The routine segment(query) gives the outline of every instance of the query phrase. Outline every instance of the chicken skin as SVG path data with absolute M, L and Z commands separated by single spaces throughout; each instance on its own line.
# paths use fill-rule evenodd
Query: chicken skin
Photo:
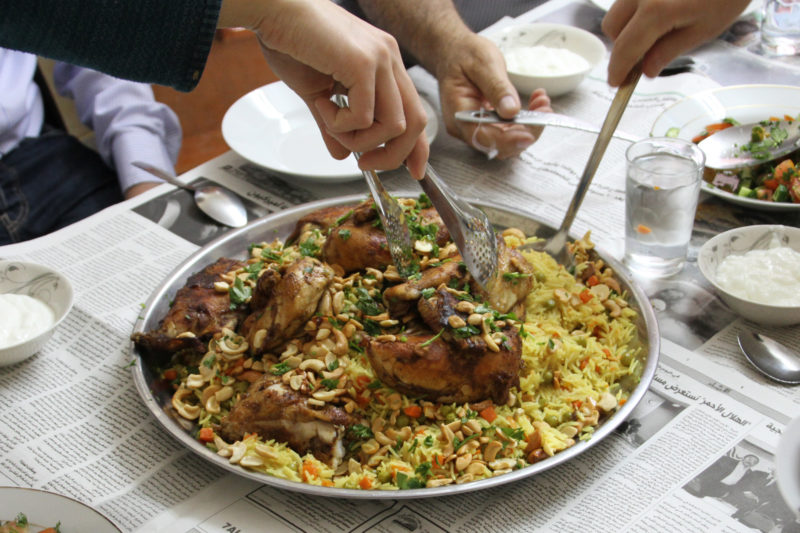
M 519 385 L 519 373 L 521 366 L 521 339 L 512 327 L 505 333 L 508 338 L 499 351 L 485 350 L 478 355 L 461 353 L 452 345 L 440 338 L 433 339 L 434 334 L 407 336 L 405 342 L 371 339 L 366 351 L 371 365 L 381 382 L 405 394 L 444 403 L 457 403 L 476 402 L 490 398 L 499 405 L 507 401 L 510 388 Z
M 344 409 L 330 404 L 322 408 L 308 406 L 308 395 L 294 390 L 288 385 L 283 383 L 280 377 L 265 373 L 262 378 L 251 385 L 246 393 L 215 429 L 224 440 L 232 442 L 242 439 L 247 433 L 256 433 L 266 440 L 273 439 L 279 442 L 285 442 L 300 455 L 310 452 L 318 459 L 334 467 L 340 463 L 345 453 L 343 442 L 345 428 L 355 423 Z
M 136 333 L 131 338 L 142 352 L 159 356 L 167 356 L 182 350 L 193 350 L 201 353 L 205 351 L 205 342 L 224 328 L 234 330 L 239 322 L 244 318 L 246 311 L 240 308 L 231 309 L 229 294 L 215 290 L 214 283 L 222 280 L 222 275 L 243 266 L 242 262 L 227 258 L 222 258 L 189 277 L 185 286 L 178 290 L 168 313 L 162 321 L 159 328 L 145 333 Z M 178 336 L 187 332 L 193 335 Z
M 265 282 L 257 281 L 256 292 L 250 301 L 261 305 L 252 305 L 252 312 L 244 321 L 241 331 L 248 343 L 252 354 L 259 355 L 277 347 L 294 336 L 314 314 L 321 298 L 334 276 L 334 272 L 331 267 L 312 257 L 303 257 L 290 265 L 281 275 L 274 271 L 267 271 Z
M 524 302 L 527 295 L 532 291 L 534 283 L 533 267 L 527 259 L 517 250 L 507 246 L 503 238 L 498 236 L 498 258 L 497 273 L 484 290 L 477 283 L 471 282 L 471 291 L 476 297 L 485 301 L 494 309 L 502 313 L 513 311 L 520 317 L 524 317 Z

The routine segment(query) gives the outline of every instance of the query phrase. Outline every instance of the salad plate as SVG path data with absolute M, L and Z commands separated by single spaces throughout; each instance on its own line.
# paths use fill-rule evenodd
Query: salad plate
M 796 117 L 800 114 L 800 87 L 784 85 L 757 85 L 753 84 L 715 88 L 687 97 L 664 110 L 655 120 L 650 132 L 650 136 L 676 136 L 683 139 L 690 140 L 705 130 L 707 125 L 721 121 L 726 118 L 733 118 L 742 124 L 755 123 L 773 116 L 782 117 L 786 115 Z M 770 202 L 736 195 L 703 182 L 701 190 L 730 202 L 758 210 L 783 211 L 800 211 L 800 203 Z
M 327 150 L 317 125 L 303 100 L 284 83 L 280 81 L 263 86 L 248 93 L 235 102 L 224 115 L 221 128 L 224 140 L 232 150 L 251 162 L 285 176 L 327 183 L 337 183 L 363 179 L 363 175 L 353 156 L 342 160 L 335 160 Z M 430 103 L 422 98 L 428 121 L 425 131 L 429 142 L 433 142 L 438 130 L 437 115 Z
M 0 488 L 0 523 L 15 520 L 20 513 L 24 514 L 31 527 L 31 533 L 50 527 L 55 527 L 59 522 L 62 532 L 120 533 L 121 531 L 116 525 L 97 511 L 87 505 L 76 500 L 62 495 L 37 489 L 5 486 Z

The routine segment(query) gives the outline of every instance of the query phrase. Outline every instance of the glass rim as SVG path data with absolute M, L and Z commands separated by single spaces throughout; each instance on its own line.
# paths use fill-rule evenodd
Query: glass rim
M 665 137 L 647 137 L 635 142 L 628 146 L 625 152 L 626 163 L 634 166 L 640 169 L 642 167 L 635 162 L 640 157 L 648 154 L 668 154 L 677 156 L 688 160 L 695 164 L 701 173 L 705 166 L 706 156 L 696 143 L 688 140 L 675 137 Z M 633 157 L 632 154 L 635 150 L 647 144 L 651 144 L 653 149 L 648 152 L 643 153 Z M 682 153 L 668 150 L 672 147 L 679 147 L 683 149 L 687 149 L 692 153 Z M 667 175 L 673 172 L 661 172 L 648 169 L 648 172 Z M 665 150 L 658 150 L 659 146 L 665 148 Z

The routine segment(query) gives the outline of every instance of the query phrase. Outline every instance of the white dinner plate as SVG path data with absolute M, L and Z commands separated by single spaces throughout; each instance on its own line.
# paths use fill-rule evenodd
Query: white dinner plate
M 10 487 L 0 487 L 0 524 L 15 519 L 19 513 L 24 513 L 32 527 L 32 531 L 37 531 L 49 527 L 54 527 L 60 522 L 62 532 L 121 533 L 120 529 L 96 510 L 74 499 L 54 493 L 30 488 Z
M 751 14 L 760 9 L 762 4 L 762 0 L 752 0 L 741 14 L 740 17 L 743 17 Z M 613 4 L 615 0 L 590 0 L 591 3 L 607 12 Z
M 363 177 L 353 156 L 338 161 L 329 154 L 315 121 L 302 99 L 283 82 L 279 81 L 261 87 L 244 95 L 229 108 L 222 121 L 222 135 L 229 147 L 247 160 L 283 175 L 331 183 L 350 181 Z M 436 113 L 430 104 L 423 98 L 422 103 L 429 118 L 425 131 L 431 143 L 438 132 L 438 121 Z
M 796 515 L 800 518 L 800 417 L 795 417 L 784 429 L 778 445 L 775 461 L 775 471 L 779 489 L 786 502 Z
M 759 122 L 773 116 L 789 115 L 795 117 L 800 116 L 800 87 L 784 85 L 739 85 L 712 89 L 687 97 L 664 110 L 656 119 L 650 131 L 650 136 L 664 136 L 672 128 L 678 128 L 678 137 L 689 140 L 703 131 L 708 124 L 718 122 L 725 118 L 733 118 L 743 124 Z M 799 211 L 800 207 L 799 203 L 770 202 L 739 196 L 712 186 L 703 181 L 702 190 L 730 202 L 760 210 L 787 211 Z

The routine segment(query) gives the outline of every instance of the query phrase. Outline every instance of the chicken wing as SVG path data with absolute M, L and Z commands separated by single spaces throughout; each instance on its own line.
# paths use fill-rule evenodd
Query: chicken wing
M 532 291 L 535 279 L 533 267 L 530 263 L 518 250 L 508 247 L 502 237 L 498 236 L 498 258 L 497 273 L 484 290 L 475 282 L 471 282 L 471 291 L 476 297 L 485 301 L 494 309 L 502 313 L 513 311 L 520 317 L 524 317 L 524 302 L 527 295 Z
M 279 442 L 285 442 L 301 456 L 310 451 L 318 459 L 335 467 L 340 463 L 345 453 L 343 440 L 346 428 L 355 423 L 344 409 L 327 403 L 323 408 L 312 408 L 308 403 L 308 396 L 284 384 L 279 376 L 265 374 L 262 378 L 251 385 L 247 392 L 222 420 L 216 430 L 221 437 L 228 442 L 239 440 L 246 434 L 255 433 L 265 439 L 274 439 Z
M 136 333 L 131 337 L 137 347 L 144 353 L 159 356 L 167 356 L 181 350 L 193 350 L 201 353 L 205 351 L 205 342 L 224 328 L 234 330 L 239 322 L 244 318 L 246 311 L 239 307 L 231 310 L 229 294 L 215 290 L 214 283 L 222 280 L 221 276 L 242 266 L 242 262 L 227 258 L 222 258 L 189 277 L 185 286 L 178 290 L 168 313 L 161 322 L 159 328 L 145 333 Z M 178 336 L 185 333 L 193 335 Z
M 282 274 L 272 271 L 267 273 L 269 278 L 267 283 L 257 283 L 256 293 L 251 300 L 261 304 L 260 308 L 253 306 L 252 312 L 244 321 L 241 332 L 247 339 L 252 355 L 259 355 L 279 346 L 287 340 L 292 338 L 314 314 L 321 297 L 334 276 L 334 269 L 312 257 L 303 257 L 289 266 Z

